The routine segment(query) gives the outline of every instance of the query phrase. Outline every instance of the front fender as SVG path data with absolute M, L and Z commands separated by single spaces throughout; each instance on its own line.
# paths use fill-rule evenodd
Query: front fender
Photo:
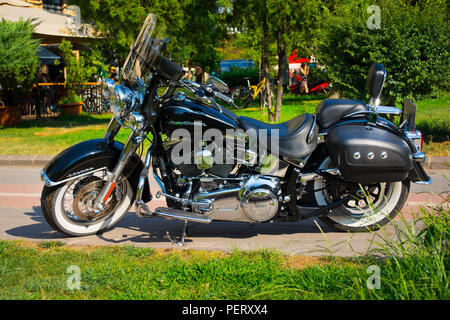
M 53 185 L 68 179 L 74 178 L 84 173 L 93 171 L 100 168 L 107 167 L 110 171 L 113 170 L 124 147 L 122 143 L 115 141 L 109 144 L 103 139 L 94 139 L 81 142 L 68 148 L 61 152 L 48 162 L 42 171 L 46 179 L 51 181 Z M 135 195 L 136 193 L 140 174 L 144 166 L 139 157 L 135 154 L 124 169 L 123 174 L 127 177 Z M 143 199 L 147 203 L 150 199 L 150 189 L 147 181 L 144 188 Z

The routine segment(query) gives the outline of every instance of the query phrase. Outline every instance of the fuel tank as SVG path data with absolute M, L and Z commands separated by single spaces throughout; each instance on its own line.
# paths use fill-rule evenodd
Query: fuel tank
M 216 176 L 223 177 L 227 177 L 235 167 L 236 163 L 233 159 L 234 155 L 234 151 L 225 151 L 226 143 L 224 139 L 221 144 L 214 139 L 208 138 L 207 130 L 214 129 L 214 136 L 219 133 L 226 137 L 232 137 L 235 130 L 239 128 L 238 123 L 238 116 L 225 108 L 218 105 L 217 109 L 201 101 L 178 94 L 164 105 L 161 110 L 159 119 L 160 131 L 167 135 L 167 139 L 163 143 L 165 149 L 169 160 L 173 162 L 185 177 L 191 177 L 200 176 L 203 172 L 210 173 Z M 177 148 L 177 144 L 185 140 L 175 133 L 179 129 L 189 132 L 191 141 L 191 146 L 189 149 Z M 201 133 L 202 148 L 207 149 L 214 145 L 215 146 L 211 152 L 205 151 L 199 152 L 195 150 L 195 140 L 194 135 Z M 177 156 L 176 160 L 173 155 Z
M 196 126 L 201 126 L 202 130 L 204 131 L 208 129 L 217 129 L 223 132 L 225 134 L 226 129 L 238 129 L 238 116 L 227 109 L 220 106 L 219 105 L 220 111 L 209 105 L 201 101 L 182 95 L 178 95 L 164 105 L 160 114 L 160 119 L 161 131 L 166 134 L 171 134 L 174 130 L 182 128 L 193 132 Z

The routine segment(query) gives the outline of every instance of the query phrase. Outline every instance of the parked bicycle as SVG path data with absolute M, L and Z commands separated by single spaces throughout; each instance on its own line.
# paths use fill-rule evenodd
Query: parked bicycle
M 255 99 L 259 95 L 262 102 L 265 107 L 268 103 L 268 99 L 270 98 L 272 102 L 272 105 L 274 105 L 276 94 L 275 90 L 272 85 L 270 94 L 267 94 L 267 90 L 265 85 L 266 83 L 266 78 L 264 78 L 256 85 L 250 85 L 250 78 L 248 77 L 243 78 L 247 81 L 247 87 L 241 86 L 236 87 L 233 91 L 232 96 L 232 100 L 233 98 L 235 104 L 235 108 L 240 109 L 247 107 L 252 104 Z
M 101 83 L 85 83 L 82 87 L 80 93 L 83 99 L 83 110 L 91 114 L 99 114 L 106 113 L 110 111 L 105 102 L 105 98 L 103 95 L 101 87 Z

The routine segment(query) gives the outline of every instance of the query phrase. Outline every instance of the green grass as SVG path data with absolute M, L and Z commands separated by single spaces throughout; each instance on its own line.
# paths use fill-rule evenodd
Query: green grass
M 80 117 L 63 117 L 56 119 L 27 120 L 22 122 L 18 127 L 0 127 L 0 154 L 21 155 L 54 155 L 74 144 L 85 140 L 103 137 L 105 130 L 112 114 L 98 115 L 90 115 L 84 114 Z M 424 150 L 430 155 L 438 155 L 449 156 L 450 126 L 450 94 L 440 98 L 418 101 L 417 127 L 424 134 L 425 140 Z M 317 96 L 294 96 L 287 93 L 284 97 L 281 115 L 281 121 L 286 121 L 302 113 L 314 113 L 317 105 L 323 97 Z M 255 105 L 241 110 L 230 109 L 240 116 L 248 116 L 263 121 L 268 119 L 267 110 L 260 110 L 259 106 Z M 118 141 L 125 142 L 130 130 L 122 129 L 117 137 Z
M 25 155 L 53 155 L 58 153 L 68 147 L 82 141 L 91 139 L 102 138 L 105 132 L 107 126 L 111 118 L 111 114 L 97 115 L 88 115 L 83 113 L 80 117 L 63 116 L 59 118 L 43 118 L 39 120 L 28 120 L 22 121 L 18 127 L 12 127 L 8 128 L 0 126 L 0 154 L 10 154 L 14 155 L 18 154 Z M 125 129 L 120 131 L 117 137 L 118 141 L 125 142 L 130 130 Z
M 397 236 L 394 240 L 382 241 L 365 256 L 350 258 L 326 257 L 286 256 L 274 250 L 241 251 L 237 249 L 230 253 L 184 250 L 166 250 L 128 246 L 69 247 L 58 242 L 41 245 L 20 241 L 0 241 L 0 299 L 187 299 L 191 300 L 230 299 L 382 299 L 450 299 L 448 278 L 449 262 L 450 217 L 447 198 L 447 203 L 433 211 L 422 209 L 419 221 L 422 225 L 405 221 L 393 221 Z M 373 273 L 368 271 L 372 265 L 380 269 L 380 289 L 369 289 L 366 282 Z M 80 269 L 80 288 L 71 290 L 67 286 L 67 281 L 74 274 L 68 268 L 74 265 Z

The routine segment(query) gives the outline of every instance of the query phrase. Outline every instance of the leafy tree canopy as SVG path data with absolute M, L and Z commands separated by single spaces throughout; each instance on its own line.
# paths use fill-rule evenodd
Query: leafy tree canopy
M 70 0 L 69 2 L 80 7 L 83 20 L 93 23 L 101 33 L 103 38 L 95 41 L 93 45 L 97 46 L 107 55 L 110 61 L 115 60 L 118 66 L 122 65 L 132 44 L 139 31 L 146 16 L 151 12 L 155 13 L 158 17 L 158 25 L 164 25 L 165 34 L 170 40 L 166 54 L 175 61 L 181 64 L 190 59 L 193 63 L 197 63 L 205 67 L 213 65 L 217 60 L 217 52 L 218 40 L 225 35 L 225 28 L 221 22 L 224 16 L 222 8 L 226 4 L 226 0 L 160 0 L 150 1 L 128 0 Z
M 334 87 L 343 92 L 346 96 L 364 99 L 368 98 L 365 82 L 368 70 L 373 63 L 379 62 L 385 65 L 388 75 L 383 95 L 386 101 L 391 103 L 407 97 L 420 97 L 433 95 L 449 90 L 449 47 L 448 36 L 450 29 L 447 4 L 443 1 L 437 0 L 432 0 L 424 2 L 383 0 L 377 2 L 380 9 L 380 28 L 367 28 L 367 21 L 372 13 L 366 11 L 373 1 L 346 1 L 329 7 L 325 10 L 326 22 L 321 29 L 322 41 L 319 45 L 319 59 L 326 67 Z
M 6 105 L 12 106 L 16 105 L 21 94 L 27 93 L 35 80 L 36 73 L 40 63 L 37 55 L 37 51 L 39 46 L 39 41 L 32 38 L 34 27 L 34 21 L 30 20 L 25 21 L 21 19 L 17 22 L 12 22 L 2 19 L 0 22 L 0 85 L 3 89 L 2 94 L 2 99 Z

